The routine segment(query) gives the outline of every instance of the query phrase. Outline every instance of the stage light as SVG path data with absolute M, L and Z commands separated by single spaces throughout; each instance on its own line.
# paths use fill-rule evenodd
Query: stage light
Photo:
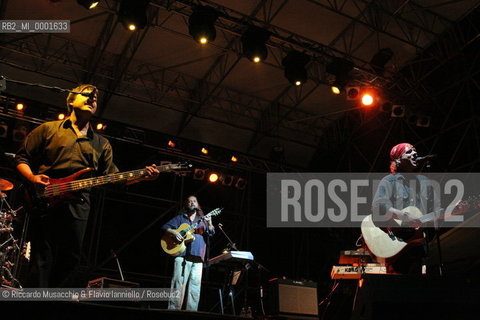
M 360 92 L 360 88 L 358 87 L 346 87 L 346 99 L 349 100 L 356 100 L 359 98 Z
M 25 105 L 22 103 L 17 103 L 16 106 L 16 110 L 21 111 L 25 109 Z
M 201 152 L 202 154 L 207 155 L 208 155 L 209 152 L 208 149 L 207 149 L 204 147 L 202 147 Z
M 217 11 L 211 7 L 207 6 L 203 6 L 199 5 L 193 11 L 189 18 L 189 34 L 198 42 L 205 44 L 214 41 L 216 37 L 215 21 L 217 20 L 219 15 Z
M 214 183 L 216 183 L 219 179 L 219 175 L 216 173 L 210 173 L 210 174 L 208 178 L 209 182 Z
M 96 130 L 105 130 L 107 126 L 105 124 L 101 123 L 97 123 L 96 128 Z
M 266 46 L 266 42 L 270 36 L 270 32 L 265 30 L 251 25 L 243 35 L 241 39 L 242 44 L 243 54 L 250 60 L 257 63 L 261 61 L 266 59 L 268 55 L 268 50 Z
M 245 189 L 246 185 L 246 180 L 242 178 L 238 178 L 237 183 L 236 181 L 235 187 L 240 190 L 241 190 Z
M 16 142 L 21 142 L 24 140 L 28 133 L 28 129 L 27 126 L 23 125 L 19 125 L 13 129 L 12 136 L 12 140 Z
M 99 1 L 89 0 L 77 0 L 77 3 L 87 9 L 92 9 L 96 7 L 99 3 Z
M 304 53 L 297 51 L 292 51 L 287 54 L 287 56 L 282 60 L 282 64 L 284 68 L 284 74 L 290 83 L 297 85 L 295 86 L 300 86 L 306 82 L 308 78 L 307 72 L 305 66 L 310 61 L 310 57 Z
M 128 30 L 133 31 L 144 28 L 147 23 L 146 9 L 147 11 L 148 0 L 121 0 L 118 15 L 119 20 Z
M 361 101 L 364 106 L 371 106 L 374 102 L 374 98 L 372 94 L 370 93 L 366 93 L 362 95 Z
M 237 162 L 238 160 L 238 158 L 234 156 L 231 156 L 231 160 L 230 158 L 231 162 Z
M 392 108 L 391 113 L 391 117 L 405 117 L 405 115 L 406 109 L 404 105 L 393 105 Z
M 389 48 L 382 48 L 373 56 L 370 62 L 370 64 L 373 70 L 379 75 L 383 75 L 385 70 L 385 66 L 392 58 L 394 54 L 392 50 Z
M 337 95 L 341 93 L 341 89 L 340 88 L 336 86 L 332 86 L 331 89 L 332 93 L 337 94 Z
M 230 186 L 232 185 L 235 178 L 234 176 L 228 175 L 223 175 L 221 181 L 222 179 L 222 184 L 226 186 Z
M 169 147 L 174 148 L 176 147 L 176 145 L 174 141 L 170 140 L 169 140 L 167 144 Z
M 59 114 L 58 114 L 57 118 L 59 119 L 57 120 L 61 120 L 65 119 L 65 114 L 61 113 Z
M 335 80 L 332 86 L 332 92 L 335 94 L 340 94 L 344 87 L 346 86 L 350 79 L 350 72 L 355 67 L 354 63 L 348 60 L 342 58 L 334 57 L 331 62 L 326 65 L 326 72 L 331 74 L 335 76 Z M 337 87 L 335 88 L 339 89 L 334 91 L 333 87 Z
M 431 118 L 429 116 L 425 116 L 421 115 L 423 116 L 419 116 L 417 121 L 416 124 L 419 127 L 429 127 L 430 125 Z
M 205 178 L 206 170 L 202 169 L 194 169 L 194 173 L 193 178 L 195 180 L 203 180 Z
M 7 137 L 8 129 L 8 127 L 7 123 L 6 123 L 2 121 L 1 123 L 0 121 L 0 138 L 4 138 Z

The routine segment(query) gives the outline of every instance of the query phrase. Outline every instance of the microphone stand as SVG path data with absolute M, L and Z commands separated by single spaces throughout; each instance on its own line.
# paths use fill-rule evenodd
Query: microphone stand
M 33 83 L 16 80 L 11 79 L 7 78 L 4 76 L 0 76 L 0 91 L 2 91 L 6 90 L 6 81 L 14 83 L 21 85 L 31 86 L 38 87 L 50 90 L 58 93 L 59 92 L 64 92 L 77 94 L 81 94 L 85 96 L 89 96 L 91 94 L 87 94 L 82 92 L 73 91 L 69 89 L 66 89 L 54 86 L 48 86 L 43 84 L 37 83 Z
M 238 249 L 235 244 L 225 232 L 222 227 L 224 226 L 220 223 L 219 222 L 218 226 L 221 231 L 227 239 L 229 243 L 231 248 L 237 251 L 238 251 Z
M 116 251 L 111 250 L 112 257 L 116 260 L 119 271 L 120 272 L 121 280 L 124 281 L 124 277 L 122 271 L 119 261 L 119 260 L 115 252 Z
M 440 236 L 439 231 L 440 227 L 439 227 L 437 219 L 436 218 L 433 220 L 435 236 L 434 237 L 437 244 L 438 259 L 439 275 L 443 277 L 443 263 L 442 250 L 440 242 Z M 422 172 L 423 168 L 428 168 L 428 170 L 431 166 L 430 161 L 430 159 L 426 158 L 424 163 L 422 167 L 421 166 L 421 170 Z M 425 240 L 425 247 L 427 247 L 426 238 Z

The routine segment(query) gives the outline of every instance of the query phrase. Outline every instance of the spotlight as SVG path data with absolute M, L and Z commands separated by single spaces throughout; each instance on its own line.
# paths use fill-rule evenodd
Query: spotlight
M 370 64 L 373 70 L 379 75 L 383 75 L 385 70 L 385 65 L 390 61 L 394 54 L 392 50 L 389 48 L 382 48 L 373 56 L 370 62 Z
M 118 16 L 119 20 L 128 30 L 133 31 L 144 28 L 147 22 L 146 9 L 147 11 L 148 0 L 121 0 Z
M 331 74 L 335 76 L 335 80 L 332 86 L 332 92 L 336 94 L 340 94 L 340 93 L 349 81 L 350 77 L 350 72 L 354 67 L 354 63 L 348 60 L 341 58 L 335 57 L 331 62 L 326 65 L 326 72 Z M 334 86 L 336 90 L 333 89 Z
M 361 98 L 361 101 L 364 106 L 371 106 L 374 102 L 374 98 L 372 94 L 370 93 L 364 93 Z
M 59 114 L 58 114 L 57 118 L 59 119 L 57 120 L 61 120 L 65 119 L 65 114 L 61 113 Z
M 16 106 L 16 110 L 21 111 L 23 111 L 25 109 L 25 105 L 22 103 L 17 103 Z
M 266 59 L 268 55 L 268 51 L 266 45 L 266 41 L 270 38 L 270 33 L 266 30 L 253 26 L 250 26 L 241 38 L 243 53 L 248 59 L 256 63 Z
M 212 172 L 212 174 L 211 172 L 208 178 L 209 182 L 214 183 L 216 183 L 219 179 L 219 175 L 216 173 Z
M 230 159 L 232 163 L 233 162 L 237 162 L 238 160 L 238 158 L 237 157 L 232 155 Z
M 419 127 L 429 127 L 430 125 L 431 118 L 427 116 L 419 116 L 418 121 L 417 119 L 416 125 Z
M 391 113 L 391 117 L 405 117 L 405 113 L 406 109 L 404 105 L 393 105 L 392 108 Z
M 246 180 L 242 178 L 238 178 L 238 179 L 235 185 L 236 188 L 241 190 L 245 189 L 246 185 Z
M 227 175 L 223 176 L 221 180 L 222 180 L 222 184 L 226 186 L 231 186 L 233 183 L 235 177 L 230 175 Z
M 7 137 L 8 129 L 8 125 L 4 122 L 0 122 L 0 138 L 3 138 Z
M 202 147 L 201 152 L 202 154 L 207 155 L 208 155 L 209 152 L 208 149 L 207 149 L 204 147 Z
M 99 1 L 91 0 L 77 0 L 77 3 L 87 9 L 92 9 L 96 7 L 99 3 Z
M 331 89 L 332 93 L 333 93 L 337 95 L 341 93 L 341 88 L 338 86 L 332 86 Z
M 15 127 L 12 133 L 12 137 L 13 141 L 20 142 L 22 142 L 25 138 L 26 137 L 28 132 L 28 128 L 24 125 L 20 125 L 16 127 Z
M 198 42 L 205 44 L 214 41 L 216 37 L 216 30 L 214 25 L 219 15 L 217 11 L 211 7 L 207 6 L 203 6 L 199 5 L 193 11 L 193 12 L 189 18 L 189 34 Z
M 282 64 L 284 68 L 284 73 L 289 82 L 298 86 L 302 85 L 306 82 L 308 77 L 307 72 L 305 68 L 306 64 L 309 62 L 310 58 L 309 56 L 301 52 L 297 51 L 292 51 L 287 54 L 287 56 L 282 60 Z
M 169 140 L 167 144 L 169 147 L 174 148 L 176 147 L 176 143 L 174 141 L 170 140 Z
M 97 123 L 96 128 L 96 130 L 102 131 L 100 130 L 105 130 L 107 126 L 105 124 L 101 123 Z
M 195 169 L 194 172 L 193 179 L 196 180 L 203 180 L 205 178 L 206 170 L 202 169 Z
M 358 87 L 346 87 L 346 99 L 349 100 L 356 100 L 359 98 L 360 92 L 360 88 Z

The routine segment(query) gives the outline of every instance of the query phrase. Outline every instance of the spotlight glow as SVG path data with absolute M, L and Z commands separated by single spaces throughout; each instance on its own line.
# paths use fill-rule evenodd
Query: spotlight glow
M 209 40 L 205 37 L 201 37 L 200 39 L 200 43 L 202 44 L 206 44 L 208 41 Z
M 363 105 L 366 106 L 371 106 L 373 104 L 374 100 L 373 96 L 371 94 L 367 93 L 366 93 L 362 96 L 361 100 Z
M 176 145 L 174 141 L 170 140 L 168 142 L 168 146 L 172 148 L 175 148 Z
M 299 86 L 303 83 L 300 81 L 296 81 L 295 84 L 297 86 Z
M 254 56 L 253 62 L 258 63 L 261 61 L 260 57 L 256 56 L 255 58 Z
M 25 106 L 23 105 L 25 104 L 19 103 L 16 105 L 16 109 L 19 111 L 20 111 L 24 110 Z
M 217 173 L 211 173 L 209 176 L 209 182 L 214 183 L 218 181 L 219 177 Z
M 231 161 L 233 162 L 237 162 L 238 160 L 238 158 L 234 156 L 231 156 Z
M 136 25 L 132 24 L 131 23 L 128 27 L 129 30 L 134 31 L 136 30 Z
M 337 95 L 341 93 L 340 89 L 338 87 L 334 86 L 332 86 L 331 89 L 332 93 L 336 94 Z
M 103 123 L 99 123 L 96 125 L 96 129 L 99 130 L 104 130 L 106 129 L 106 125 L 102 124 Z
M 58 115 L 58 120 L 62 120 L 65 119 L 65 114 L 61 113 L 59 114 Z
M 208 148 L 207 150 L 204 146 L 203 148 L 202 146 L 201 153 L 207 155 L 208 153 Z

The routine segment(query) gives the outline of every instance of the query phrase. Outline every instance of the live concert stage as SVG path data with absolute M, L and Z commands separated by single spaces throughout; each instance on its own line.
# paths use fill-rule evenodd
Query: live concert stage
M 0 310 L 19 318 L 58 319 L 314 319 L 328 320 L 407 319 L 438 320 L 478 319 L 480 311 L 480 0 L 106 0 L 1 0 L 0 5 L 0 284 Z M 140 288 L 175 289 L 177 296 L 163 301 L 7 301 L 1 292 L 31 288 Z

